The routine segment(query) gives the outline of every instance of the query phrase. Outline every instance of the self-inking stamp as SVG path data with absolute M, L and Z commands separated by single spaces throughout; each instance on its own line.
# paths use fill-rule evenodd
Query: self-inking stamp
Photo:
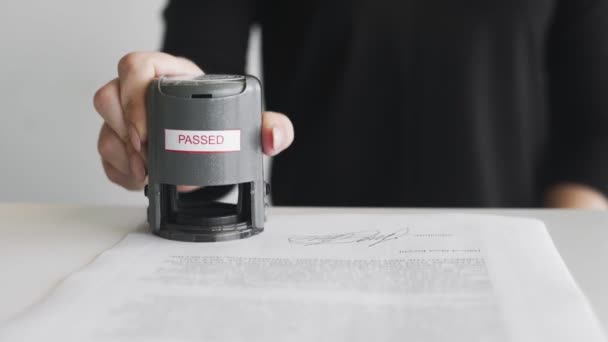
M 263 158 L 261 138 L 262 110 L 261 84 L 255 77 L 235 75 L 203 75 L 196 77 L 161 77 L 152 81 L 147 92 L 148 130 L 148 184 L 145 192 L 149 202 L 148 211 L 148 221 L 153 232 L 164 238 L 183 241 L 208 242 L 245 238 L 263 231 L 264 227 L 267 189 L 263 174 Z M 190 193 L 179 193 L 177 185 L 200 186 L 203 192 L 222 186 L 236 185 L 238 189 L 237 204 L 223 203 Z

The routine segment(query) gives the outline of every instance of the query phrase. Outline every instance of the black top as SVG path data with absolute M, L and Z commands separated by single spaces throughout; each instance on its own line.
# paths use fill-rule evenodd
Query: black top
M 337 206 L 480 206 L 525 207 L 540 205 L 544 190 L 558 182 L 578 182 L 608 192 L 608 0 L 345 0 L 268 1 L 227 0 L 185 1 L 173 0 L 165 11 L 167 26 L 164 51 L 192 59 L 208 73 L 243 73 L 250 26 L 257 22 L 263 29 L 263 67 L 267 109 L 287 113 L 295 125 L 296 137 L 293 147 L 275 159 L 272 179 L 274 204 L 283 205 Z

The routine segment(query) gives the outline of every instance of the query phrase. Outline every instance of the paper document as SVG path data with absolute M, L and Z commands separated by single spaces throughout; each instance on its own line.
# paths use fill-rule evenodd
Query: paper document
M 23 315 L 0 326 L 0 341 L 315 341 L 452 341 L 509 341 L 592 342 L 606 341 L 589 305 L 566 268 L 542 223 L 536 220 L 490 216 L 450 214 L 446 215 L 361 215 L 271 216 L 263 234 L 248 239 L 217 243 L 189 243 L 170 241 L 145 233 L 133 233 L 82 270 L 69 277 L 42 302 Z

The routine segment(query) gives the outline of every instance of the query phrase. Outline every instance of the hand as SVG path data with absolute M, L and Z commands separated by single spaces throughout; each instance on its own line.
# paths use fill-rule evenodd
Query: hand
M 118 77 L 114 79 L 99 89 L 94 96 L 94 107 L 104 120 L 99 136 L 98 149 L 106 175 L 113 182 L 129 190 L 142 190 L 146 182 L 146 145 L 147 139 L 146 90 L 149 83 L 156 77 L 163 75 L 199 75 L 204 72 L 190 60 L 157 52 L 134 52 L 124 56 L 118 63 Z M 262 132 L 263 153 L 273 156 L 290 146 L 294 138 L 294 131 L 291 121 L 283 114 L 266 111 L 263 115 Z M 193 190 L 193 187 L 180 187 L 181 191 Z
M 602 193 L 592 188 L 580 184 L 568 183 L 561 183 L 550 188 L 546 194 L 545 203 L 547 207 L 554 208 L 590 209 L 596 209 L 603 210 L 608 209 L 608 200 Z

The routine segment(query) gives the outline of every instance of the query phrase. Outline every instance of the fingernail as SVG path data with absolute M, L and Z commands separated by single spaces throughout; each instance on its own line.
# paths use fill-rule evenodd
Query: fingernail
M 129 161 L 131 172 L 134 177 L 138 180 L 143 180 L 145 177 L 145 169 L 143 163 L 137 154 L 134 154 L 130 156 Z
M 129 135 L 131 143 L 136 152 L 140 152 L 141 148 L 141 141 L 138 132 L 135 127 L 131 124 L 129 126 Z
M 282 147 L 283 139 L 283 135 L 280 129 L 276 126 L 275 125 L 272 129 L 272 148 L 273 154 L 275 154 L 279 152 Z

